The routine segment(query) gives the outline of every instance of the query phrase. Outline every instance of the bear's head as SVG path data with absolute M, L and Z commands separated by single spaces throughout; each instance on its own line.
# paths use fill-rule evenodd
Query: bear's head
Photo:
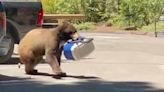
M 75 40 L 79 38 L 80 36 L 75 27 L 70 23 L 65 21 L 66 22 L 64 22 L 57 27 L 60 29 L 59 32 L 59 36 L 62 41 L 66 41 L 70 39 L 71 39 Z

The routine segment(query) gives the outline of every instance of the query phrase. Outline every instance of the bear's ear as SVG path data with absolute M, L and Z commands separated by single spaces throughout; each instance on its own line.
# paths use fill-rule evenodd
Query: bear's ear
M 66 25 L 70 24 L 70 22 L 66 21 L 61 22 Z
M 58 27 L 60 31 L 62 31 L 67 28 L 70 24 L 68 21 L 63 21 L 61 24 L 60 22 Z

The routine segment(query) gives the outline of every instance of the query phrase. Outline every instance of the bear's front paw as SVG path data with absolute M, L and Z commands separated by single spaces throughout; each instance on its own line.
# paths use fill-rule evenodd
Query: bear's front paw
M 53 78 L 57 79 L 61 79 L 61 76 L 57 75 L 54 75 Z
M 53 78 L 60 79 L 63 77 L 66 77 L 67 76 L 65 72 L 61 72 L 53 76 Z
M 26 74 L 32 75 L 36 75 L 38 72 L 35 68 L 34 70 L 28 71 L 26 71 Z
M 68 75 L 64 72 L 62 72 L 58 74 L 58 76 L 65 77 Z

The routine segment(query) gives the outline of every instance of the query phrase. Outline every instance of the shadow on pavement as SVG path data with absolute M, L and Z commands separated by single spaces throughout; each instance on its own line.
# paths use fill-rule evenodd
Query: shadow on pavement
M 77 75 L 68 75 L 64 76 L 67 77 L 79 79 L 100 79 L 98 77 L 92 76 L 87 76 L 79 75 L 81 76 Z M 46 76 L 54 77 L 54 74 L 45 73 L 41 72 L 38 72 L 38 73 L 33 76 L 37 75 Z M 64 78 L 63 76 L 62 78 Z
M 27 79 L 18 78 L 5 76 L 4 75 L 0 75 L 0 79 L 2 80 L 4 76 L 5 77 L 10 80 L 10 81 L 7 81 L 6 79 L 2 81 L 0 81 L 0 92 L 164 92 L 164 89 L 160 89 L 152 86 L 152 84 L 147 82 L 138 82 L 132 81 L 134 82 L 124 81 L 117 82 L 113 81 L 105 81 L 101 79 L 95 79 L 79 80 L 79 82 L 72 82 L 68 84 L 66 83 L 60 83 L 56 82 L 52 84 L 53 83 L 48 84 L 40 81 L 38 81 Z M 11 80 L 17 80 L 19 81 L 11 82 L 10 82 Z M 54 79 L 54 81 L 60 81 L 55 79 Z
M 0 74 L 0 84 L 1 86 L 1 82 L 4 81 L 8 81 L 21 80 L 25 80 L 30 78 L 23 78 L 11 77 L 3 75 Z

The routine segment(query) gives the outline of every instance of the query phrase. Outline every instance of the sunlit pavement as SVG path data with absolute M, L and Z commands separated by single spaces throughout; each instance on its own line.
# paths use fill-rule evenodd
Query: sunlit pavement
M 67 73 L 68 77 L 65 77 L 59 80 L 52 78 L 51 74 L 53 74 L 49 65 L 44 63 L 37 66 L 38 71 L 42 73 L 41 75 L 26 75 L 24 72 L 24 68 L 23 64 L 19 69 L 17 64 L 0 65 L 0 92 L 37 92 L 35 91 L 42 92 L 164 92 L 164 38 L 156 38 L 148 36 L 137 35 L 123 34 L 94 33 L 80 33 L 84 36 L 89 37 L 94 37 L 94 43 L 96 48 L 94 52 L 87 57 L 78 61 L 69 61 L 62 57 L 63 62 L 61 68 Z M 18 62 L 18 55 L 13 55 L 13 60 Z

